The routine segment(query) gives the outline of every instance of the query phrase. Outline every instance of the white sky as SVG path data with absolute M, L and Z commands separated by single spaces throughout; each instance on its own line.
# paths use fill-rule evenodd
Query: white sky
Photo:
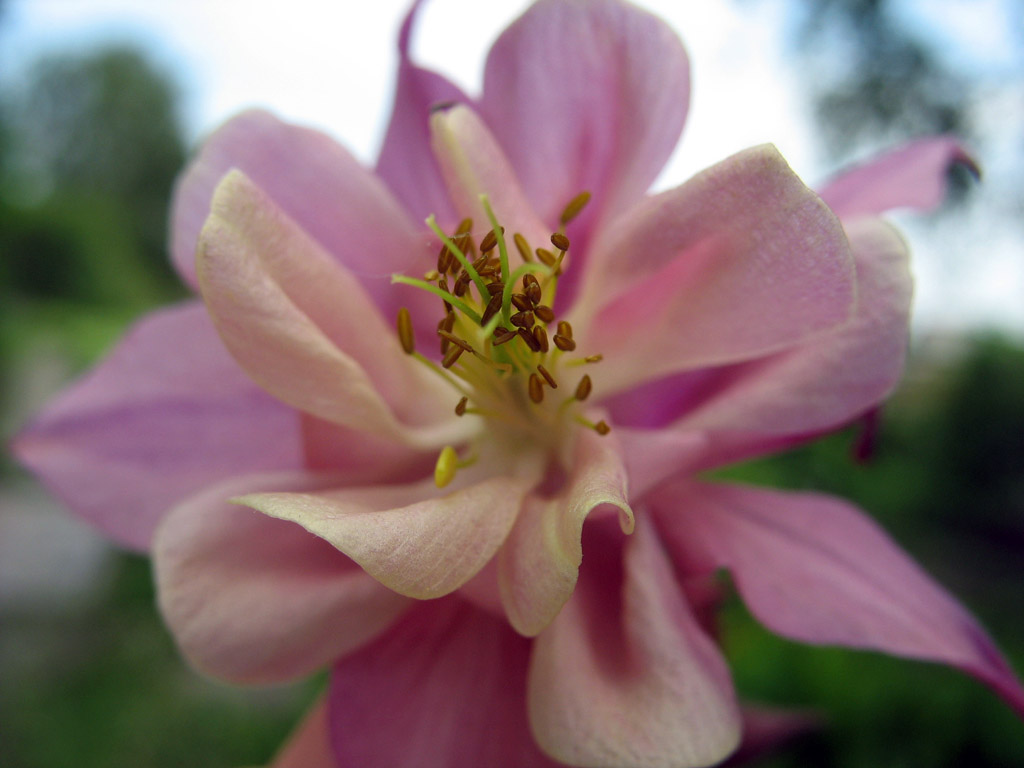
M 84 48 L 103 42 L 128 41 L 143 46 L 182 86 L 184 126 L 193 141 L 240 109 L 260 104 L 286 118 L 325 129 L 368 162 L 374 156 L 389 110 L 395 63 L 395 37 L 408 0 L 293 0 L 270 2 L 251 0 L 8 0 L 0 26 L 0 78 L 10 83 L 27 61 L 45 51 Z M 735 5 L 725 0 L 640 0 L 636 3 L 663 16 L 681 35 L 692 57 L 693 93 L 690 117 L 681 145 L 657 185 L 673 186 L 698 170 L 746 146 L 771 140 L 810 184 L 825 175 L 816 163 L 817 151 L 783 43 L 782 0 Z M 919 325 L 931 327 L 996 324 L 1024 332 L 1024 262 L 1020 237 L 1005 231 L 983 245 L 983 254 L 949 255 L 950 242 L 959 251 L 980 248 L 976 238 L 939 235 L 914 226 L 911 239 L 918 278 L 917 317 Z M 503 26 L 529 4 L 523 0 L 430 0 L 422 12 L 414 49 L 420 61 L 442 71 L 472 92 L 478 90 L 486 48 Z M 1001 61 L 1014 62 L 1017 53 L 998 25 L 1000 1 L 968 3 L 940 0 L 950 18 L 968 6 L 976 12 L 957 51 L 967 61 L 978 47 L 1006 52 Z M 949 25 L 921 26 L 947 46 L 956 37 Z M 921 0 L 914 0 L 905 13 L 922 15 Z

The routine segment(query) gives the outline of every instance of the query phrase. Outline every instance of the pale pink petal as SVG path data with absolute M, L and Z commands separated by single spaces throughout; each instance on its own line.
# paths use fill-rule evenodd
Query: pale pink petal
M 338 768 L 330 742 L 327 701 L 323 696 L 313 706 L 267 768 Z
M 538 218 L 532 205 L 523 193 L 515 174 L 499 145 L 479 117 L 468 106 L 456 106 L 449 109 L 437 111 L 431 117 L 432 148 L 458 215 L 472 217 L 476 233 L 481 237 L 491 228 L 479 198 L 480 194 L 486 194 L 501 226 L 506 227 L 510 244 L 513 232 L 521 233 L 534 248 L 549 245 L 550 230 Z M 519 260 L 515 247 L 509 247 L 510 259 Z
M 742 742 L 737 750 L 723 765 L 728 767 L 750 765 L 752 761 L 763 758 L 795 739 L 819 728 L 823 725 L 823 717 L 812 712 L 774 708 L 744 704 L 741 709 L 743 724 Z
M 583 189 L 593 193 L 587 217 L 612 216 L 631 205 L 649 187 L 671 153 L 681 133 L 689 102 L 689 65 L 685 51 L 675 33 L 660 19 L 630 4 L 605 0 L 546 0 L 530 7 L 494 44 L 486 64 L 480 111 L 512 162 L 529 198 L 546 223 L 554 226 L 563 207 Z
M 195 257 L 199 234 L 208 215 L 216 186 L 230 169 L 239 169 L 261 187 L 288 216 L 331 254 L 359 276 L 375 278 L 382 291 L 390 290 L 387 276 L 424 260 L 425 265 L 431 263 L 422 225 L 409 219 L 399 202 L 393 198 L 383 182 L 332 139 L 316 130 L 290 125 L 265 112 L 253 109 L 236 116 L 212 134 L 177 183 L 172 209 L 171 246 L 173 261 L 186 281 L 195 286 Z
M 395 334 L 383 325 L 370 303 L 345 274 L 239 171 L 229 173 L 218 189 L 213 209 L 202 234 L 197 262 L 201 292 L 220 335 L 237 363 L 264 389 L 295 408 L 343 426 L 418 445 L 441 445 L 465 435 L 467 427 L 452 415 L 440 385 L 401 351 Z M 397 405 L 393 412 L 385 396 Z
M 272 493 L 249 494 L 234 500 L 276 518 L 293 521 L 345 553 L 385 586 L 404 595 L 424 600 L 445 595 L 465 584 L 494 556 L 511 529 L 523 499 L 535 479 L 530 475 L 523 478 L 496 476 L 451 492 L 438 490 L 431 479 L 416 484 L 344 489 L 314 494 Z
M 822 198 L 843 219 L 866 215 L 876 215 L 895 208 L 913 208 L 919 210 L 929 210 L 939 205 L 945 197 L 948 185 L 948 172 L 953 165 L 962 165 L 976 175 L 980 174 L 978 166 L 958 141 L 951 137 L 934 137 L 916 141 L 886 153 L 865 164 L 847 171 L 827 183 L 821 191 Z
M 456 598 L 447 598 L 420 606 L 404 618 L 401 623 L 371 645 L 339 661 L 333 669 L 329 697 L 329 715 L 332 740 L 339 766 L 374 768 L 556 768 L 556 764 L 540 753 L 530 736 L 525 709 L 525 684 L 530 642 L 512 632 L 504 621 L 479 611 Z
M 269 475 L 235 479 L 209 489 L 173 510 L 158 529 L 154 545 L 154 565 L 160 609 L 185 656 L 201 671 L 231 681 L 252 683 L 286 680 L 305 675 L 362 645 L 389 625 L 406 607 L 409 600 L 383 587 L 343 554 L 298 526 L 228 502 L 233 495 L 270 489 L 320 489 L 335 478 L 304 475 Z
M 616 424 L 614 431 L 622 447 L 630 483 L 630 491 L 633 498 L 640 499 L 651 489 L 666 478 L 679 472 L 685 467 L 692 466 L 701 460 L 707 449 L 707 437 L 702 433 L 679 430 L 660 429 L 656 430 L 623 428 L 613 419 L 612 423 Z
M 304 464 L 298 414 L 263 392 L 242 373 L 224 349 L 202 305 L 197 302 L 155 312 L 138 323 L 98 367 L 59 396 L 13 441 L 13 453 L 75 511 L 101 528 L 120 544 L 137 549 L 147 549 L 159 519 L 174 503 L 208 485 L 241 472 L 296 469 Z
M 857 269 L 857 307 L 852 321 L 838 330 L 791 349 L 749 362 L 665 379 L 626 393 L 608 403 L 615 424 L 646 426 L 663 436 L 667 429 L 684 433 L 705 432 L 714 434 L 719 450 L 727 443 L 739 449 L 748 444 L 752 453 L 768 439 L 813 433 L 846 424 L 883 399 L 899 382 L 906 352 L 912 284 L 906 248 L 895 229 L 879 219 L 861 219 L 846 226 Z
M 949 664 L 980 678 L 1004 697 L 1019 712 L 1024 713 L 1024 691 L 997 649 L 974 619 L 895 545 L 880 528 L 849 503 L 825 496 L 680 482 L 661 489 L 651 502 L 657 511 L 657 522 L 676 560 L 688 568 L 703 570 L 728 567 L 743 599 L 757 618 L 774 632 L 809 643 L 842 645 Z
M 410 45 L 417 14 L 422 6 L 422 0 L 416 0 L 406 16 L 400 32 L 398 48 L 400 56 L 394 105 L 377 164 L 377 172 L 417 223 L 434 214 L 440 222 L 451 223 L 455 217 L 439 168 L 431 150 L 429 121 L 431 112 L 440 105 L 470 102 L 461 90 L 441 75 L 415 65 L 410 58 Z
M 713 765 L 727 756 L 738 744 L 741 726 L 727 667 L 714 642 L 698 627 L 649 520 L 640 519 L 632 537 L 627 538 L 623 563 L 616 562 L 614 544 L 588 538 L 583 545 L 587 555 L 575 593 L 549 627 L 535 641 L 528 688 L 531 727 L 541 749 L 564 763 L 596 767 L 673 768 Z M 586 527 L 596 537 L 595 526 Z
M 607 362 L 592 373 L 596 390 L 604 395 L 674 372 L 734 362 L 771 353 L 807 340 L 847 321 L 855 306 L 855 272 L 846 237 L 838 220 L 816 195 L 803 185 L 772 146 L 763 146 L 740 153 L 698 175 L 679 188 L 645 200 L 602 239 L 572 319 L 581 347 L 590 354 L 602 352 Z
M 571 595 L 576 583 L 583 555 L 581 537 L 584 522 L 593 510 L 603 505 L 617 507 L 620 513 L 620 524 L 626 534 L 632 532 L 634 520 L 627 498 L 627 476 L 622 452 L 614 432 L 603 437 L 590 430 L 578 430 L 571 463 L 571 473 L 560 491 L 550 498 L 536 495 L 529 498 L 499 555 L 499 583 L 503 603 L 510 623 L 521 635 L 534 636 L 548 625 Z

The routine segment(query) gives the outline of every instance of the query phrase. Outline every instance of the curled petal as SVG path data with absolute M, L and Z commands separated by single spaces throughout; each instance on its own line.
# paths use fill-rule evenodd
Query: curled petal
M 582 3 L 569 0 L 548 0 L 534 4 L 496 40 L 487 61 L 480 110 L 510 159 L 528 195 L 545 222 L 554 225 L 564 205 L 584 189 L 594 194 L 586 215 L 616 215 L 640 197 L 658 174 L 679 138 L 687 112 L 689 97 L 689 68 L 687 56 L 677 36 L 662 20 L 629 4 L 604 0 Z
M 963 165 L 976 176 L 980 175 L 980 170 L 973 159 L 957 141 L 950 137 L 934 137 L 917 141 L 888 152 L 873 160 L 843 173 L 828 183 L 821 191 L 822 198 L 837 214 L 845 219 L 859 216 L 876 215 L 895 208 L 910 208 L 926 211 L 937 207 L 946 196 L 949 170 L 953 165 Z
M 855 273 L 848 243 L 838 220 L 816 195 L 803 185 L 772 146 L 763 146 L 740 153 L 698 175 L 679 188 L 650 198 L 635 209 L 601 243 L 578 306 L 573 308 L 573 323 L 586 348 L 598 351 L 616 364 L 595 368 L 595 387 L 607 394 L 669 373 L 745 360 L 792 346 L 847 322 L 855 306 Z
M 203 672 L 232 681 L 254 683 L 288 680 L 311 672 L 358 647 L 388 626 L 407 606 L 408 600 L 380 585 L 354 563 L 326 543 L 296 526 L 229 503 L 231 495 L 268 488 L 314 489 L 336 479 L 306 475 L 241 477 L 207 490 L 171 511 L 158 530 L 154 545 L 154 566 L 161 612 L 186 657 Z
M 384 327 L 376 311 L 340 265 L 334 264 L 240 172 L 232 172 L 221 183 L 201 239 L 197 262 L 201 293 L 222 339 L 236 361 L 262 388 L 295 408 L 343 426 L 378 433 L 392 439 L 420 445 L 438 445 L 453 441 L 463 429 L 451 415 L 440 416 L 444 406 L 437 389 L 401 351 L 394 333 Z M 390 398 L 401 410 L 394 414 L 384 398 Z M 430 416 L 444 420 L 420 426 Z M 408 427 L 395 416 L 405 417 Z
M 427 599 L 449 594 L 472 578 L 496 553 L 512 526 L 524 496 L 533 480 L 498 476 L 441 496 L 431 480 L 406 486 L 348 489 L 312 494 L 266 493 L 244 495 L 235 500 L 278 519 L 294 521 L 346 554 L 387 587 L 409 597 Z
M 688 568 L 707 570 L 722 567 L 730 569 L 740 594 L 754 615 L 772 631 L 808 643 L 842 645 L 949 664 L 966 671 L 990 685 L 1019 712 L 1024 713 L 1024 691 L 990 639 L 972 617 L 914 563 L 868 518 L 846 502 L 820 495 L 777 492 L 749 488 L 677 482 L 661 488 L 652 500 L 658 526 L 676 560 Z
M 456 598 L 447 598 L 416 608 L 377 642 L 338 662 L 332 670 L 329 698 L 330 729 L 338 765 L 365 768 L 481 768 L 556 768 L 556 764 L 540 753 L 530 736 L 524 704 L 529 641 L 513 633 L 503 620 L 477 610 Z
M 439 168 L 431 150 L 430 115 L 438 105 L 470 102 L 461 90 L 439 74 L 417 66 L 411 61 L 409 49 L 416 17 L 423 3 L 417 0 L 410 9 L 401 28 L 398 47 L 400 56 L 394 105 L 377 164 L 377 175 L 384 180 L 417 222 L 434 213 L 441 222 L 452 222 L 455 218 Z
M 633 532 L 634 518 L 627 500 L 627 476 L 621 451 L 614 433 L 603 437 L 589 430 L 580 430 L 572 461 L 572 472 L 561 491 L 552 498 L 530 496 L 499 556 L 499 583 L 503 603 L 510 622 L 517 631 L 528 636 L 536 635 L 548 625 L 571 595 L 576 583 L 582 556 L 581 536 L 584 522 L 591 512 L 603 504 L 619 508 L 621 527 L 625 533 Z
M 383 277 L 408 268 L 427 253 L 420 223 L 411 221 L 381 181 L 331 138 L 311 129 L 286 124 L 263 110 L 251 110 L 238 115 L 213 133 L 177 183 L 172 207 L 171 246 L 173 260 L 184 280 L 195 287 L 195 256 L 200 233 L 210 210 L 215 189 L 228 171 L 237 168 L 267 192 L 272 201 L 325 249 L 357 275 Z M 376 281 L 383 292 L 390 289 L 386 279 Z
M 675 580 L 672 569 L 649 521 L 638 520 L 635 535 L 626 540 L 622 574 L 616 562 L 601 561 L 601 541 L 586 541 L 587 556 L 576 591 L 552 623 L 535 641 L 528 688 L 530 723 L 543 751 L 568 764 L 608 768 L 627 765 L 639 768 L 677 768 L 713 765 L 725 758 L 738 744 L 740 719 L 725 663 L 713 641 L 701 630 Z
M 147 550 L 158 522 L 173 505 L 202 488 L 242 472 L 298 469 L 304 465 L 302 439 L 298 414 L 264 392 L 245 376 L 226 352 L 202 304 L 195 302 L 153 313 L 137 323 L 107 358 L 94 370 L 63 393 L 14 439 L 13 453 L 76 511 L 124 546 Z

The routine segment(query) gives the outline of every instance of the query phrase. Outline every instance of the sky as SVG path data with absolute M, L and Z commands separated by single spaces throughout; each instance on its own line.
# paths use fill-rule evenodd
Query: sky
M 192 144 L 243 107 L 263 106 L 286 118 L 327 131 L 367 162 L 372 162 L 386 123 L 396 62 L 395 39 L 407 0 L 258 2 L 254 0 L 7 0 L 0 24 L 0 82 L 14 83 L 23 67 L 41 53 L 129 41 L 141 46 L 181 85 L 183 125 Z M 783 0 L 762 0 L 758 2 L 639 0 L 637 4 L 663 16 L 682 37 L 691 56 L 693 88 L 690 117 L 680 145 L 655 187 L 673 187 L 697 171 L 745 147 L 765 142 L 775 143 L 797 173 L 813 186 L 834 169 L 822 164 L 798 80 L 798 67 L 786 48 Z M 990 234 L 984 246 L 962 232 L 921 225 L 908 216 L 897 217 L 913 244 L 917 277 L 917 325 L 927 330 L 996 325 L 1024 334 L 1024 246 L 1019 225 L 992 227 L 983 211 L 975 225 Z M 503 26 L 526 7 L 524 0 L 430 0 L 423 10 L 413 49 L 419 61 L 443 72 L 472 92 L 478 90 L 487 48 Z M 979 66 L 1015 73 L 1021 54 L 1006 31 L 1004 3 L 997 1 L 911 0 L 899 6 L 919 30 L 965 68 Z M 995 172 L 995 184 L 980 189 L 977 207 L 999 209 L 1001 186 L 1019 181 L 1001 178 L 1001 158 L 982 158 Z M 1015 103 L 1004 108 L 1017 111 L 1018 126 L 1024 125 L 1024 113 Z M 1021 219 L 1020 212 L 998 210 L 999 216 Z M 983 246 L 983 258 L 964 253 Z

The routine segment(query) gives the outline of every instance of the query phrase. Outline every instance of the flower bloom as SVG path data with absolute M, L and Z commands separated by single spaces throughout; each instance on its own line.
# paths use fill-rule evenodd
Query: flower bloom
M 240 115 L 212 135 L 178 184 L 171 247 L 178 271 L 202 299 L 146 317 L 99 368 L 56 401 L 16 442 L 19 455 L 77 510 L 127 546 L 153 549 L 162 611 L 182 650 L 199 669 L 232 681 L 263 682 L 293 678 L 333 663 L 329 695 L 283 760 L 311 766 L 315 759 L 359 766 L 470 765 L 699 766 L 722 761 L 738 745 L 743 717 L 721 654 L 708 629 L 712 574 L 725 567 L 754 615 L 779 635 L 945 662 L 982 679 L 1024 713 L 1024 690 L 977 623 L 856 509 L 836 498 L 699 482 L 698 471 L 787 447 L 848 423 L 878 404 L 902 370 L 911 293 L 905 245 L 878 214 L 891 207 L 936 205 L 949 163 L 970 161 L 950 139 L 920 141 L 811 192 L 768 145 L 741 152 L 666 193 L 644 195 L 681 133 L 688 105 L 688 62 L 679 40 L 656 18 L 616 0 L 541 0 L 501 35 L 488 59 L 482 96 L 475 101 L 407 56 L 415 7 L 403 27 L 396 108 L 374 173 L 329 139 L 257 111 Z

